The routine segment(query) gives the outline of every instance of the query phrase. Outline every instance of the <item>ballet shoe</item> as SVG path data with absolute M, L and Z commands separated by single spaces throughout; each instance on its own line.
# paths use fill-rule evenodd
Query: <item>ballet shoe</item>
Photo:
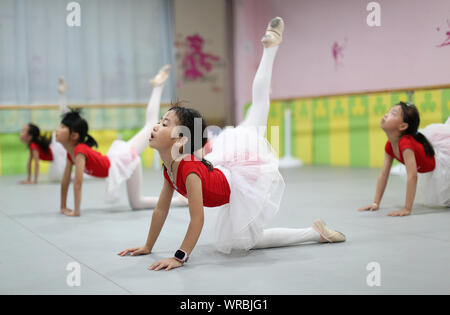
M 150 84 L 154 87 L 156 87 L 162 85 L 167 79 L 169 75 L 171 66 L 169 65 L 165 65 L 165 66 L 161 68 L 157 75 L 152 79 L 149 80 Z
M 262 38 L 261 41 L 266 49 L 280 44 L 282 40 L 282 34 L 284 30 L 284 22 L 282 18 L 278 17 L 272 19 L 269 23 L 265 34 Z
M 60 94 L 64 94 L 66 90 L 66 86 L 64 77 L 60 77 L 59 80 L 58 89 L 58 93 Z
M 312 225 L 313 229 L 321 235 L 321 238 L 319 242 L 324 243 L 331 243 L 344 242 L 346 239 L 345 235 L 340 232 L 332 230 L 327 228 L 325 222 L 319 219 L 318 219 L 314 221 Z

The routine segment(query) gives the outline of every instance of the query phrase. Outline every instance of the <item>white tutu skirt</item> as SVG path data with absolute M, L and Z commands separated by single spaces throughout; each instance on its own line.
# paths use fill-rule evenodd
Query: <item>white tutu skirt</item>
M 127 180 L 131 176 L 138 165 L 141 161 L 140 155 L 129 144 L 129 143 L 122 140 L 115 140 L 106 154 L 110 160 L 110 166 L 106 182 L 105 198 L 106 202 L 113 203 L 119 201 L 120 197 L 120 187 L 121 183 Z
M 450 118 L 446 124 L 430 124 L 420 131 L 428 140 L 432 144 L 435 154 L 436 167 L 432 172 L 424 173 L 419 173 L 418 180 L 417 192 L 418 201 L 426 205 L 433 206 L 443 206 L 450 207 Z
M 211 152 L 204 158 L 218 168 L 222 170 L 226 176 L 231 190 L 230 202 L 220 208 L 216 222 L 215 235 L 215 246 L 218 251 L 225 253 L 230 253 L 232 249 L 247 250 L 253 248 L 261 236 L 266 223 L 274 217 L 279 209 L 285 185 L 284 181 L 278 169 L 278 160 L 273 149 L 264 136 L 264 134 L 258 133 L 256 128 L 239 126 L 235 128 L 229 126 L 214 139 Z
M 65 166 L 66 166 L 67 152 L 61 144 L 55 140 L 55 133 L 53 133 L 50 145 L 50 148 L 52 152 L 53 157 L 53 161 L 51 161 L 48 175 L 50 180 L 55 181 L 61 181 L 64 174 Z

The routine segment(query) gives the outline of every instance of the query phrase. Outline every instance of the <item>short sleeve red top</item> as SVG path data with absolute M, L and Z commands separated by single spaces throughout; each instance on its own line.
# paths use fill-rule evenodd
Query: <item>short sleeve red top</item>
M 43 148 L 36 143 L 34 142 L 32 142 L 29 147 L 30 151 L 35 150 L 37 150 L 39 153 L 39 158 L 40 160 L 49 161 L 53 161 L 53 156 L 51 148 L 49 147 L 47 152 L 44 151 Z
M 110 168 L 110 162 L 109 158 L 94 150 L 90 147 L 83 143 L 79 143 L 74 149 L 74 158 L 80 153 L 86 157 L 85 172 L 87 174 L 95 177 L 99 177 L 103 178 L 108 176 L 109 166 Z M 69 153 L 66 154 L 70 162 L 74 163 Z
M 435 166 L 435 158 L 429 156 L 425 153 L 425 149 L 423 145 L 416 140 L 410 135 L 402 136 L 398 144 L 400 153 L 400 158 L 397 158 L 394 153 L 390 141 L 387 141 L 385 148 L 385 152 L 396 159 L 404 165 L 403 152 L 406 149 L 411 149 L 414 153 L 416 161 L 417 167 L 417 171 L 420 173 L 424 173 L 429 172 L 434 170 Z
M 165 169 L 164 172 L 164 176 L 171 186 L 184 196 L 187 197 L 186 183 L 186 179 L 189 174 L 194 173 L 198 175 L 202 182 L 203 205 L 207 207 L 217 207 L 229 203 L 230 197 L 230 186 L 224 174 L 220 170 L 216 168 L 212 171 L 198 159 L 191 155 L 191 159 L 188 157 L 181 160 L 178 167 L 176 183 L 177 189 L 174 186 Z

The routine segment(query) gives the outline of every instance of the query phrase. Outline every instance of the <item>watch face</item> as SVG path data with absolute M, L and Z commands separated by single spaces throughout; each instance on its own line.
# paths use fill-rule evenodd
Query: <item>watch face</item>
M 185 253 L 183 251 L 179 250 L 177 250 L 174 256 L 178 259 L 180 260 L 184 260 L 185 256 Z

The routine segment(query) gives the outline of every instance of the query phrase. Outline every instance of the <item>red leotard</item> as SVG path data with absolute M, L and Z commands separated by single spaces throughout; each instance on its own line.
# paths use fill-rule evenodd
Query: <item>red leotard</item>
M 216 168 L 212 171 L 211 171 L 198 159 L 192 155 L 181 160 L 178 168 L 176 181 L 177 191 L 184 196 L 187 197 L 186 184 L 186 179 L 189 174 L 196 173 L 200 178 L 202 182 L 203 205 L 207 207 L 217 207 L 229 203 L 230 197 L 230 186 L 224 174 L 220 170 Z M 176 189 L 172 183 L 165 169 L 164 171 L 164 176 L 171 186 Z
M 398 145 L 400 153 L 400 158 L 397 158 L 394 153 L 390 141 L 387 141 L 385 148 L 385 152 L 396 159 L 404 165 L 403 152 L 406 149 L 411 149 L 414 153 L 416 161 L 417 167 L 417 171 L 420 173 L 424 173 L 433 171 L 435 167 L 435 158 L 430 156 L 426 155 L 425 150 L 423 145 L 416 140 L 410 135 L 405 135 L 401 137 Z
M 50 148 L 49 146 L 48 151 L 49 152 L 44 152 L 44 151 L 37 143 L 33 142 L 32 142 L 29 147 L 30 151 L 34 150 L 34 149 L 38 150 L 39 154 L 39 158 L 40 160 L 49 161 L 53 161 L 53 154 L 51 149 Z
M 103 178 L 108 176 L 109 166 L 110 168 L 110 162 L 109 158 L 94 150 L 90 147 L 83 143 L 79 143 L 74 149 L 74 156 L 80 153 L 86 157 L 85 172 L 87 174 L 96 177 L 101 177 Z M 66 154 L 70 162 L 74 163 L 69 153 Z

